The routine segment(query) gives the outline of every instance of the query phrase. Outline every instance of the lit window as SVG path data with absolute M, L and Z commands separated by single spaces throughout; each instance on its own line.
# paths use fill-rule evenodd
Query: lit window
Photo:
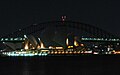
M 13 40 L 13 38 L 10 38 L 10 40 Z
M 3 39 L 2 37 L 1 41 L 5 40 Z
M 6 42 L 8 39 L 9 38 L 5 38 Z

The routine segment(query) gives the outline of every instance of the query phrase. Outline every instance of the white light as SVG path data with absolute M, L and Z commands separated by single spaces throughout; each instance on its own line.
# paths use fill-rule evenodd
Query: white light
M 41 56 L 41 52 L 40 54 L 37 55 Z
M 13 40 L 13 38 L 10 38 L 10 40 Z
M 100 54 L 98 52 L 94 52 L 93 54 Z
M 98 46 L 95 46 L 95 48 L 98 48 Z
M 18 38 L 14 38 L 14 40 L 18 40 Z
M 43 55 L 45 54 L 40 54 Z
M 37 39 L 40 41 L 40 38 Z
M 5 40 L 3 39 L 2 37 L 1 41 Z
M 49 49 L 53 49 L 53 47 L 51 46 L 49 46 Z
M 116 44 L 119 45 L 119 43 Z
M 66 42 L 67 47 L 69 45 L 69 41 L 67 37 Z
M 37 53 L 34 54 L 37 55 Z
M 21 29 L 18 30 L 21 31 Z
M 108 48 L 108 51 L 110 51 L 110 48 Z
M 24 35 L 25 38 L 28 38 L 26 37 L 28 36 Z

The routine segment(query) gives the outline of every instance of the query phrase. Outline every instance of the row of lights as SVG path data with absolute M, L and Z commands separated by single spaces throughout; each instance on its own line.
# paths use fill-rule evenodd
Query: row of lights
M 50 51 L 52 52 L 48 52 L 48 54 L 80 54 L 80 51 L 76 52 L 78 51 L 72 51 L 74 52 L 70 51 Z
M 102 41 L 100 40 L 105 41 L 120 41 L 120 39 L 110 39 L 104 38 L 106 39 L 102 38 L 82 38 L 82 40 L 98 40 Z
M 21 40 L 25 40 L 25 38 L 1 38 L 1 41 L 12 41 L 15 40 L 13 41 Z
M 11 52 L 3 52 L 4 55 L 11 56 L 37 56 L 35 55 L 42 56 L 47 56 L 49 54 L 45 53 L 41 53 L 37 54 L 37 53 L 32 54 L 34 53 L 23 54 L 19 54 Z

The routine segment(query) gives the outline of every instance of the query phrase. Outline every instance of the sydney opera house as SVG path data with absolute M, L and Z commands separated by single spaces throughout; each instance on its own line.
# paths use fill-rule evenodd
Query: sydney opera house
M 30 26 L 19 30 L 10 34 L 6 35 L 2 37 L 1 36 L 1 41 L 4 45 L 3 50 L 2 50 L 5 55 L 5 52 L 27 52 L 36 53 L 37 51 L 38 55 L 41 51 L 45 52 L 47 51 L 48 53 L 46 54 L 79 54 L 83 53 L 100 54 L 105 54 L 120 53 L 118 50 L 119 50 L 119 44 L 120 40 L 118 36 L 112 34 L 104 30 L 99 28 L 92 25 L 87 24 L 79 22 L 68 21 L 64 21 L 64 18 L 62 21 L 44 22 L 45 23 L 34 24 Z

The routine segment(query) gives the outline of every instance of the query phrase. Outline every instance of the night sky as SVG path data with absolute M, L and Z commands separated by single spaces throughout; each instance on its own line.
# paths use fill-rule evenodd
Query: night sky
M 119 31 L 120 25 L 120 1 L 118 0 L 36 0 L 38 1 L 32 0 L 28 0 L 24 1 L 20 0 L 8 0 L 10 1 L 3 0 L 5 1 L 0 1 L 0 35 L 3 34 L 7 34 L 13 32 L 17 30 L 28 26 L 32 24 L 43 22 L 61 20 L 61 15 L 65 15 L 67 16 L 67 20 L 70 20 L 82 22 L 89 24 L 91 24 L 108 31 L 112 33 L 119 34 L 120 36 L 120 29 Z

